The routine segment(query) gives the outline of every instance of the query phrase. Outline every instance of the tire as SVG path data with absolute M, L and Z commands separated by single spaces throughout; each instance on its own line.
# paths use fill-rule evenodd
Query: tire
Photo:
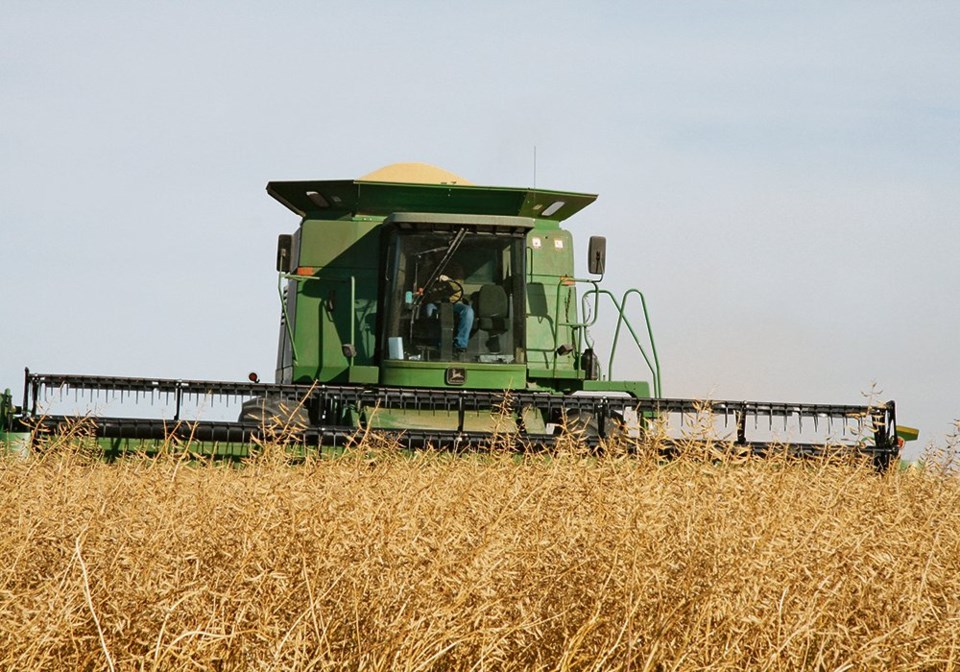
M 263 426 L 297 427 L 304 428 L 309 426 L 309 415 L 304 407 L 294 402 L 288 402 L 273 398 L 258 397 L 245 401 L 242 405 L 238 421 L 245 422 L 256 422 Z
M 566 430 L 573 434 L 582 434 L 587 437 L 592 438 L 600 437 L 598 418 L 594 413 L 572 410 L 565 413 Z M 604 419 L 604 438 L 610 439 L 615 438 L 623 434 L 623 419 L 615 412 Z

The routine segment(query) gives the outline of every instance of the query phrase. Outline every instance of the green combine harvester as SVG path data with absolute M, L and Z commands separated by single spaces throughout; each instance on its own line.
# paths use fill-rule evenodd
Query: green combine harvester
M 242 457 L 282 426 L 286 438 L 297 445 L 340 448 L 374 433 L 407 448 L 484 449 L 493 440 L 520 449 L 550 447 L 565 430 L 574 429 L 586 445 L 596 447 L 617 436 L 641 442 L 654 424 L 674 428 L 673 445 L 690 419 L 710 411 L 715 437 L 761 453 L 788 442 L 792 453 L 815 454 L 840 447 L 869 453 L 878 467 L 886 467 L 899 454 L 894 402 L 873 406 L 663 399 L 659 364 L 643 294 L 634 288 L 618 296 L 600 286 L 605 266 L 605 239 L 593 236 L 588 245 L 589 280 L 575 276 L 573 237 L 562 223 L 597 199 L 595 195 L 537 189 L 475 186 L 450 173 L 422 164 L 394 164 L 357 180 L 270 182 L 266 192 L 302 219 L 295 233 L 279 237 L 276 261 L 282 305 L 275 383 L 210 381 L 25 373 L 22 405 L 16 407 L 9 391 L 0 398 L 0 437 L 11 449 L 28 450 L 45 436 L 74 431 L 98 443 L 108 455 L 155 450 L 158 445 L 185 445 L 199 454 Z M 54 414 L 49 405 L 79 397 L 141 408 L 160 399 L 163 411 L 150 417 L 84 412 Z M 184 407 L 202 400 L 226 400 L 239 406 L 239 419 L 186 418 Z M 643 379 L 617 380 L 612 373 L 616 348 L 633 348 L 647 368 Z M 612 342 L 598 348 L 589 334 L 601 315 L 611 320 Z M 628 317 L 627 301 L 635 308 L 636 321 Z

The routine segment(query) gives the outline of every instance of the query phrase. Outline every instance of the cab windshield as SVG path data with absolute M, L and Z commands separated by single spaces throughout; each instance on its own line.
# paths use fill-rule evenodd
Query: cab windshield
M 452 231 L 401 231 L 397 233 L 388 257 L 385 342 L 382 347 L 387 360 L 450 361 L 492 363 L 524 363 L 523 337 L 524 311 L 522 286 L 523 236 L 499 233 L 473 232 L 462 228 Z

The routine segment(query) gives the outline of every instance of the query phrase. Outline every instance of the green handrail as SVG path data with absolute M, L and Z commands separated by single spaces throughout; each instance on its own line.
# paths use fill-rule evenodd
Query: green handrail
M 588 329 L 596 324 L 599 317 L 600 296 L 608 296 L 619 314 L 612 343 L 607 372 L 608 379 L 612 377 L 613 365 L 621 327 L 625 324 L 644 360 L 653 378 L 654 397 L 660 397 L 662 393 L 660 365 L 645 298 L 642 292 L 634 288 L 627 290 L 619 302 L 609 290 L 601 289 L 597 281 L 590 279 L 567 278 L 557 285 L 556 306 L 557 319 L 554 325 L 554 350 L 558 347 L 558 335 L 560 326 L 571 326 L 575 332 L 575 346 L 579 352 L 579 334 L 582 329 L 584 339 L 589 340 Z M 588 300 L 592 295 L 594 310 L 590 320 L 581 322 L 564 322 L 560 320 L 560 288 L 572 284 L 587 284 L 592 287 L 581 298 L 581 314 L 585 316 Z M 640 298 L 653 360 L 649 356 L 625 313 L 626 300 L 633 294 L 638 294 Z M 579 370 L 579 362 L 575 365 Z
M 350 333 L 350 343 L 354 354 L 349 357 L 349 361 L 348 368 L 352 369 L 354 365 L 355 353 L 357 352 L 356 335 L 356 323 L 357 319 L 356 300 L 356 278 L 352 273 L 350 276 L 350 308 L 351 312 Z
M 606 290 L 600 290 L 609 296 L 619 312 L 619 317 L 612 342 L 611 353 L 608 368 L 608 374 L 612 375 L 613 362 L 620 331 L 621 325 L 625 323 L 654 378 L 654 396 L 661 397 L 660 366 L 645 299 L 644 294 L 637 289 L 633 288 L 625 292 L 620 302 L 617 302 L 614 296 Z M 654 361 L 652 365 L 630 322 L 625 313 L 626 300 L 632 293 L 640 296 L 644 318 L 647 328 L 649 342 Z
M 573 346 L 576 352 L 580 352 L 580 332 L 582 329 L 585 335 L 587 328 L 595 323 L 596 317 L 590 324 L 578 322 L 565 322 L 560 320 L 560 314 L 561 288 L 575 286 L 576 283 L 588 283 L 594 285 L 594 290 L 598 289 L 597 282 L 591 279 L 578 279 L 570 277 L 564 277 L 557 285 L 554 316 L 556 316 L 553 322 L 553 349 L 555 354 L 559 346 L 559 333 L 560 327 L 567 326 L 572 327 L 574 331 L 573 338 L 574 339 Z M 579 361 L 574 361 L 574 370 L 579 372 L 580 368 Z M 553 357 L 553 367 L 554 373 L 556 373 L 557 357 Z
M 287 301 L 284 293 L 282 284 L 284 279 L 296 278 L 299 276 L 290 276 L 281 272 L 278 277 L 278 291 L 280 299 L 284 321 L 284 325 L 286 330 L 291 347 L 292 361 L 291 363 L 295 365 L 298 361 L 298 355 L 294 338 L 291 328 L 287 308 Z

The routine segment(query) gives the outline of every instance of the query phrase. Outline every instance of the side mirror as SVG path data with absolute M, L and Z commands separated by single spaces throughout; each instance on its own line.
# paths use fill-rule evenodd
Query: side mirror
M 292 248 L 292 242 L 293 236 L 289 234 L 281 234 L 278 239 L 278 244 L 276 262 L 277 271 L 283 273 L 289 273 L 291 270 Z
M 592 236 L 589 241 L 588 256 L 588 272 L 595 275 L 603 275 L 605 271 L 605 261 L 606 239 L 602 236 Z

